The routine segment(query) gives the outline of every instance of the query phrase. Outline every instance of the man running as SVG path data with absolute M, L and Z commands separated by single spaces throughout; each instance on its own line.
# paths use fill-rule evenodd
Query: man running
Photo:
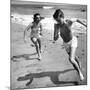
M 72 34 L 71 27 L 73 23 L 71 20 L 66 20 L 65 22 L 64 18 L 64 14 L 62 10 L 61 9 L 57 9 L 53 15 L 53 18 L 56 20 L 57 24 L 54 24 L 54 41 L 58 40 L 59 34 L 63 40 L 63 42 L 65 49 L 69 56 L 69 60 L 75 69 L 75 71 L 76 69 L 80 77 L 80 80 L 84 80 L 84 77 L 80 69 L 79 61 L 78 60 L 76 56 L 75 55 L 76 50 L 78 45 L 77 37 Z M 82 22 L 79 21 L 81 20 L 76 20 L 76 22 L 83 24 L 85 26 Z

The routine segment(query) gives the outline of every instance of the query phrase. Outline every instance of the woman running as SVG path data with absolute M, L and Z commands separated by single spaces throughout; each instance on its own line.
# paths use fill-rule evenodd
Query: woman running
M 34 43 L 36 50 L 36 51 L 38 55 L 38 59 L 41 60 L 41 42 L 42 28 L 42 24 L 40 23 L 41 19 L 41 17 L 39 13 L 35 13 L 37 14 L 34 14 L 33 22 L 28 25 L 24 32 L 24 37 L 25 39 L 25 35 L 28 30 L 31 30 L 30 37 L 31 41 Z

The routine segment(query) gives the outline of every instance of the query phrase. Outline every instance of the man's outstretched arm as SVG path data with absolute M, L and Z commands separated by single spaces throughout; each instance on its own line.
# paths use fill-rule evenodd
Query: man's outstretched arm
M 81 24 L 86 27 L 88 26 L 82 22 L 78 19 L 77 18 L 77 22 Z

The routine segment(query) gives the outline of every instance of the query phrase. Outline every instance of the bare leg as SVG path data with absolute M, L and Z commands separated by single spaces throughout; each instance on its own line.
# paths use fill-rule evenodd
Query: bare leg
M 80 77 L 80 80 L 84 80 L 84 77 L 80 69 L 80 67 L 77 61 L 75 60 L 75 56 L 76 48 L 72 47 L 71 46 L 71 51 L 69 52 L 71 52 L 69 56 L 69 59 L 72 64 L 77 71 Z
M 78 58 L 75 54 L 74 56 L 75 60 L 77 63 L 80 69 L 80 64 L 78 60 Z M 71 47 L 69 46 L 68 50 L 66 50 L 69 56 L 71 56 Z M 76 50 L 75 51 L 76 53 Z
M 77 56 L 75 56 L 75 61 L 78 63 L 79 67 L 80 68 L 81 68 L 81 64 L 80 64 Z
M 34 44 L 35 45 L 38 56 L 39 61 L 41 58 L 40 50 L 39 49 L 39 45 L 37 39 L 38 38 L 31 38 L 31 39 Z
M 37 39 L 39 46 L 40 54 L 41 52 L 41 40 L 39 39 Z

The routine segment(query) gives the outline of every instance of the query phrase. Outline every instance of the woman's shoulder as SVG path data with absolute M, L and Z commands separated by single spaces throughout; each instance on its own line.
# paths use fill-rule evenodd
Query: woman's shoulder
M 31 22 L 27 25 L 29 26 L 33 26 L 33 22 Z

